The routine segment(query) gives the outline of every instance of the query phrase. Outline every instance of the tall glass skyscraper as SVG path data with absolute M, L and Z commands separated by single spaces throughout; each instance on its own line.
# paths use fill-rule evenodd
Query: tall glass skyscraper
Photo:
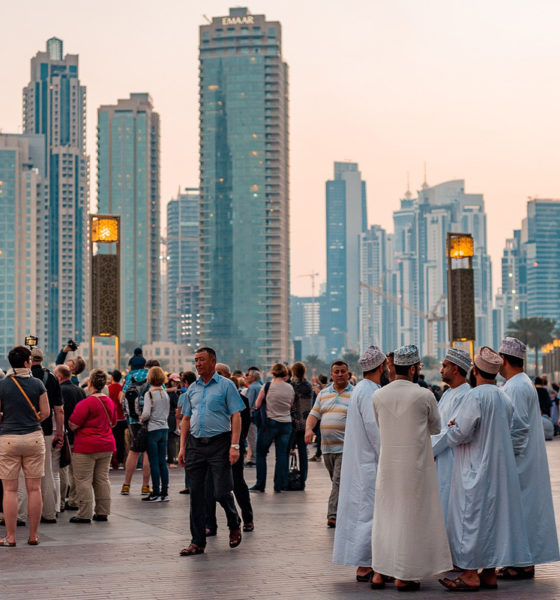
M 187 344 L 193 351 L 200 331 L 200 312 L 198 304 L 200 267 L 199 212 L 200 197 L 198 188 L 187 188 L 167 204 L 167 285 L 168 339 L 176 343 Z
M 98 108 L 97 144 L 98 160 L 98 213 L 121 215 L 121 340 L 142 344 L 161 339 L 159 243 L 160 245 L 160 138 L 159 115 L 154 111 L 151 97 L 146 93 L 132 93 L 128 99 L 119 99 L 116 105 L 105 105 Z
M 347 162 L 334 162 L 334 179 L 326 182 L 326 213 L 327 273 L 327 314 L 326 333 L 329 356 L 334 358 L 344 348 L 358 351 L 360 335 L 360 237 L 367 229 L 366 183 L 362 180 L 357 163 Z
M 37 218 L 39 207 L 48 200 L 45 176 L 45 143 L 43 135 L 0 134 L 0 366 L 8 368 L 7 355 L 12 346 L 22 344 L 26 335 L 37 334 L 38 320 L 37 288 L 39 275 L 37 258 L 40 236 L 45 233 L 37 228 L 40 224 Z
M 31 76 L 29 84 L 23 90 L 24 107 L 23 121 L 25 134 L 43 134 L 46 158 L 46 177 L 49 191 L 47 201 L 38 204 L 38 235 L 37 262 L 40 279 L 37 292 L 39 336 L 43 347 L 53 354 L 70 336 L 80 341 L 86 338 L 88 297 L 87 292 L 88 267 L 87 256 L 87 223 L 89 184 L 88 178 L 89 166 L 86 150 L 86 125 L 85 108 L 86 90 L 79 80 L 77 55 L 63 55 L 63 41 L 53 37 L 47 41 L 47 52 L 39 52 L 31 59 Z
M 282 60 L 280 23 L 267 21 L 264 15 L 251 15 L 247 8 L 231 8 L 228 16 L 213 18 L 211 24 L 200 26 L 200 93 L 201 294 L 202 342 L 215 346 L 220 358 L 236 366 L 258 365 L 262 367 L 290 358 L 289 329 L 289 204 L 288 181 L 288 96 L 287 65 Z

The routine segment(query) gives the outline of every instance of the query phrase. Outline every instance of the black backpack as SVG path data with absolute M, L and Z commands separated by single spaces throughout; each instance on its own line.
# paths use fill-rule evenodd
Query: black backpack
M 124 395 L 125 401 L 124 411 L 125 411 L 131 419 L 139 420 L 140 414 L 141 413 L 138 402 L 139 398 L 143 397 L 149 386 L 147 380 L 141 381 L 137 381 L 134 376 L 132 376 L 130 382 Z

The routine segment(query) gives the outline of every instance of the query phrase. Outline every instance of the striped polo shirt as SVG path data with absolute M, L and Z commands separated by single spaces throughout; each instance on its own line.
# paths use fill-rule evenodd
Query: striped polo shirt
M 335 390 L 333 383 L 319 392 L 312 410 L 310 414 L 320 420 L 321 442 L 321 449 L 323 453 L 342 453 L 343 449 L 347 412 L 353 386 L 350 384 L 340 393 Z

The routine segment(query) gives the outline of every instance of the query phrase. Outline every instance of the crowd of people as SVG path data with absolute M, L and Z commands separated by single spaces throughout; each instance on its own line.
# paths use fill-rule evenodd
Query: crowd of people
M 268 452 L 275 445 L 274 493 L 305 489 L 310 460 L 323 462 L 332 482 L 325 524 L 335 530 L 333 562 L 357 567 L 356 578 L 378 590 L 393 582 L 399 591 L 417 590 L 423 578 L 453 569 L 460 574 L 439 580 L 449 591 L 472 591 L 497 587 L 497 580 L 534 578 L 535 565 L 560 559 L 545 444 L 548 421 L 558 433 L 557 385 L 551 396 L 543 376 L 532 382 L 524 372 L 526 347 L 519 339 L 505 338 L 498 352 L 483 346 L 475 357 L 450 347 L 440 368 L 445 390 L 441 396 L 421 379 L 421 363 L 416 346 L 404 346 L 386 354 L 373 345 L 360 357 L 360 381 L 344 360 L 333 361 L 329 376 L 307 377 L 304 363 L 274 364 L 267 375 L 254 365 L 244 373 L 217 362 L 216 352 L 207 346 L 196 350 L 194 371 L 166 374 L 157 360 L 146 360 L 140 347 L 133 352 L 126 375 L 94 369 L 79 382 L 86 365 L 80 357 L 67 359 L 71 344 L 61 350 L 53 373 L 43 366 L 42 350 L 16 346 L 8 355 L 11 368 L 0 381 L 0 474 L 5 533 L 0 546 L 15 547 L 17 526 L 29 523 L 28 545 L 37 545 L 39 524 L 56 523 L 63 511 L 75 511 L 70 523 L 108 522 L 111 510 L 110 470 L 123 469 L 121 495 L 131 495 L 134 472 L 142 469 L 141 495 L 143 503 L 169 502 L 169 468 L 185 468 L 184 494 L 190 494 L 190 540 L 180 553 L 183 557 L 204 554 L 208 538 L 217 534 L 216 504 L 225 510 L 231 549 L 241 545 L 243 534 L 256 529 L 251 494 L 266 492 Z M 256 468 L 256 485 L 247 487 L 244 468 Z M 498 372 L 506 381 L 502 388 L 495 385 Z M 307 446 L 317 443 L 309 459 Z

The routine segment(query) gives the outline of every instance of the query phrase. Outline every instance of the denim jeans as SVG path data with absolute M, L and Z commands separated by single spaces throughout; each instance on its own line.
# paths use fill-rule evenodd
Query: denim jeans
M 168 429 L 158 429 L 148 432 L 147 450 L 150 466 L 153 490 L 153 495 L 160 495 L 164 496 L 168 494 L 169 474 L 166 458 Z
M 273 441 L 275 446 L 276 459 L 274 477 L 274 487 L 275 491 L 280 491 L 287 485 L 289 470 L 289 459 L 288 450 L 292 429 L 292 422 L 281 422 L 271 419 L 267 419 L 266 426 L 259 429 L 257 437 L 257 479 L 255 487 L 260 490 L 264 491 L 266 485 L 267 469 L 266 458 L 270 447 Z

